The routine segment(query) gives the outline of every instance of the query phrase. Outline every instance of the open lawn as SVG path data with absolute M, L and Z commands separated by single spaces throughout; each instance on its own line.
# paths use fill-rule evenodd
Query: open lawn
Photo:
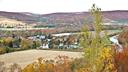
M 27 50 L 23 51 L 19 51 L 10 53 L 5 53 L 7 54 L 0 55 L 0 61 L 3 61 L 7 64 L 5 65 L 9 65 L 13 63 L 17 63 L 18 64 L 23 68 L 27 65 L 33 62 L 40 57 L 43 57 L 45 59 L 53 59 L 59 55 L 63 55 L 68 56 L 72 58 L 78 58 L 82 57 L 82 52 L 75 52 L 63 51 L 59 51 L 45 50 Z

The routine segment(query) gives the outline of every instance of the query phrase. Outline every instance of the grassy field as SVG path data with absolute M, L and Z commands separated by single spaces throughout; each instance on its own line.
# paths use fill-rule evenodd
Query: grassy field
M 20 51 L 11 53 L 7 53 L 2 55 L 0 55 L 0 61 L 3 61 L 7 64 L 5 65 L 9 65 L 13 63 L 17 63 L 18 64 L 23 68 L 27 65 L 33 62 L 40 57 L 43 57 L 45 59 L 53 59 L 59 55 L 63 55 L 68 56 L 72 58 L 78 58 L 82 57 L 82 52 L 71 52 L 67 51 L 69 52 L 65 51 L 58 51 L 44 50 L 28 50 L 24 51 Z

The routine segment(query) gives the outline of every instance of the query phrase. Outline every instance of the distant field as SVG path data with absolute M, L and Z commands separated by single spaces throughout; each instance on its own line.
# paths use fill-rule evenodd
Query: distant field
M 10 53 L 5 54 L 1 55 L 0 56 L 0 61 L 3 61 L 8 64 L 5 65 L 9 65 L 13 63 L 17 63 L 23 68 L 27 65 L 33 62 L 40 57 L 43 57 L 45 59 L 53 59 L 59 55 L 63 55 L 68 56 L 72 58 L 78 58 L 82 57 L 82 52 L 74 52 L 60 51 L 45 50 L 28 50 L 24 51 L 21 51 Z
M 55 29 L 53 28 L 0 28 L 0 30 L 7 31 L 17 31 L 18 29 L 18 31 L 31 30 L 37 30 L 50 29 Z

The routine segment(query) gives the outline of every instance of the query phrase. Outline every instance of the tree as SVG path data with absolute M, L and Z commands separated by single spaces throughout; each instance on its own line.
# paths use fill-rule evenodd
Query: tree
M 0 47 L 3 47 L 4 46 L 4 42 L 2 38 L 0 38 Z
M 27 49 L 32 48 L 33 42 L 31 40 L 27 39 L 22 39 L 20 44 L 22 49 Z
M 39 40 L 35 40 L 37 41 L 33 41 L 33 48 L 36 48 L 42 45 L 41 41 Z
M 4 45 L 10 47 L 12 47 L 12 43 L 13 39 L 12 37 L 6 37 L 8 38 L 3 38 Z
M 93 18 L 93 24 L 95 33 L 92 33 L 88 30 L 88 26 L 85 25 L 82 29 L 82 32 L 81 45 L 84 49 L 84 56 L 86 60 L 87 64 L 86 62 L 86 67 L 88 71 L 89 72 L 110 72 L 111 69 L 109 69 L 113 66 L 112 61 L 113 63 L 112 58 L 112 52 L 111 47 L 105 46 L 109 43 L 108 42 L 107 36 L 102 36 L 104 37 L 101 36 L 101 32 L 103 32 L 102 24 L 102 20 L 101 9 L 96 7 L 95 4 L 93 4 L 92 9 L 90 11 Z M 105 30 L 104 33 L 106 35 Z

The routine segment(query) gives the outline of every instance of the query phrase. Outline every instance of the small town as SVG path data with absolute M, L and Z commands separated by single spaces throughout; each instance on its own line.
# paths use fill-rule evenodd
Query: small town
M 0 72 L 128 72 L 128 15 L 128 10 L 127 6 L 128 0 L 117 0 L 119 1 L 105 0 L 101 1 L 97 0 L 59 0 L 0 0 Z

